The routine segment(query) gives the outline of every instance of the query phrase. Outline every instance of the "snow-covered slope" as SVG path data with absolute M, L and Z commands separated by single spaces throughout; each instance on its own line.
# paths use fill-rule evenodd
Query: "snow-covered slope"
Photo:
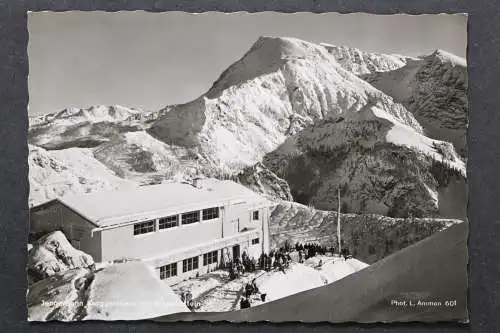
M 321 287 L 327 284 L 332 283 L 358 271 L 368 266 L 367 264 L 355 259 L 350 259 L 347 261 L 337 258 L 325 256 L 316 256 L 305 261 L 304 264 L 294 263 L 283 273 L 280 271 L 263 274 L 256 279 L 256 284 L 260 292 L 266 294 L 266 303 L 308 290 Z M 319 266 L 320 259 L 324 264 Z
M 357 112 L 368 104 L 376 104 L 401 122 L 420 132 L 420 126 L 411 114 L 401 105 L 393 102 L 392 98 L 384 94 L 342 67 L 326 49 L 322 46 L 291 38 L 261 37 L 244 56 L 225 71 L 206 94 L 190 103 L 175 106 L 163 117 L 159 119 L 148 131 L 158 139 L 166 143 L 181 146 L 201 154 L 206 163 L 238 171 L 244 166 L 258 162 L 264 154 L 274 149 L 285 140 L 287 136 L 296 133 L 315 121 L 346 113 Z
M 42 203 L 59 196 L 63 196 L 69 193 L 86 193 L 106 189 L 115 189 L 124 186 L 134 186 L 133 182 L 119 178 L 109 169 L 94 158 L 91 150 L 83 148 L 72 148 L 61 150 L 48 151 L 40 147 L 29 145 L 29 154 L 28 158 L 30 191 L 29 200 L 30 206 Z
M 370 74 L 362 77 L 369 83 L 407 106 L 424 128 L 426 135 L 438 139 L 452 142 L 462 156 L 466 156 L 466 134 L 468 114 L 467 90 L 468 85 L 466 60 L 442 50 L 437 50 L 430 55 L 417 60 L 408 61 L 406 66 L 393 71 Z
M 334 56 L 337 61 L 344 69 L 357 75 L 367 74 L 377 72 L 383 72 L 397 69 L 404 66 L 408 59 L 413 59 L 405 56 L 398 55 L 365 52 L 358 49 L 346 46 L 339 46 L 323 43 L 319 44 L 326 48 L 328 52 Z
M 34 243 L 32 248 L 28 253 L 28 260 L 27 267 L 30 277 L 35 281 L 47 278 L 56 274 L 60 274 L 68 270 L 76 268 L 87 268 L 95 263 L 93 258 L 89 255 L 77 249 L 73 248 L 65 236 L 61 231 L 56 231 L 43 236 Z
M 357 213 L 377 213 L 395 217 L 418 216 L 449 216 L 439 209 L 440 200 L 448 200 L 442 198 L 443 190 L 454 181 L 463 182 L 463 186 L 457 190 L 465 193 L 465 165 L 449 143 L 430 139 L 399 121 L 376 106 L 370 106 L 356 113 L 347 114 L 334 119 L 316 123 L 288 139 L 275 151 L 264 156 L 264 164 L 274 173 L 288 182 L 295 200 L 305 204 L 311 204 L 320 209 L 337 209 L 337 187 L 342 187 L 342 203 L 345 211 Z M 465 213 L 466 202 L 462 202 L 462 211 L 449 214 Z
M 307 259 L 304 263 L 306 265 L 314 268 L 320 273 L 323 280 L 327 283 L 331 283 L 341 279 L 345 277 L 369 266 L 365 263 L 362 262 L 354 258 L 344 260 L 344 258 L 321 255 Z
M 351 254 L 356 258 L 370 264 L 381 259 L 437 232 L 462 221 L 453 219 L 419 218 L 391 218 L 380 215 L 371 215 L 341 214 L 341 227 L 344 246 L 349 249 Z M 336 243 L 337 231 L 337 213 L 333 211 L 327 211 L 319 210 L 299 204 L 290 202 L 280 202 L 272 212 L 270 222 L 270 230 L 272 246 L 281 246 L 288 240 L 292 244 L 299 243 L 315 242 L 329 246 Z

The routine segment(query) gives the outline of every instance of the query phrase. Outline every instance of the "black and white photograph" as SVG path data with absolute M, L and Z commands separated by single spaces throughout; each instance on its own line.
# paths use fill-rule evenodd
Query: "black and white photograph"
M 467 14 L 381 15 L 362 13 L 206 13 L 125 11 L 117 12 L 28 12 L 29 104 L 28 108 L 29 222 L 26 301 L 28 322 L 115 320 L 270 322 L 468 322 L 467 129 L 468 125 Z

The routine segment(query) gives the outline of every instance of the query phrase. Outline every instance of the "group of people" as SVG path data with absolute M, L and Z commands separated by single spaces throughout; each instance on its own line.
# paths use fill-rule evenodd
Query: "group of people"
M 273 268 L 277 268 L 285 274 L 285 268 L 288 268 L 290 263 L 292 260 L 289 253 L 284 250 L 280 248 L 276 251 L 272 250 L 268 255 L 263 253 L 259 259 L 259 267 L 265 271 L 269 271 Z
M 301 262 L 317 255 L 324 255 L 328 252 L 333 254 L 337 251 L 333 246 L 329 247 L 324 246 L 317 243 L 305 243 L 307 244 L 295 243 L 295 249 L 299 255 L 299 262 Z M 348 249 L 349 248 L 343 248 L 339 254 L 345 259 L 352 258 Z
M 245 297 L 240 300 L 240 308 L 242 309 L 249 308 L 251 305 L 250 298 L 252 294 L 256 294 L 260 293 L 261 302 L 265 302 L 265 299 L 267 294 L 263 293 L 261 293 L 260 292 L 255 282 L 254 278 L 251 283 L 246 284 L 244 289 Z
M 315 243 L 305 243 L 307 244 L 296 243 L 295 246 L 295 250 L 299 252 L 299 258 L 302 253 L 302 256 L 305 261 L 306 260 L 317 255 L 324 255 L 328 252 L 334 253 L 335 249 L 332 247 L 328 248 L 319 244 Z
M 255 258 L 250 258 L 246 252 L 243 252 L 241 259 L 237 258 L 233 261 L 229 261 L 227 264 L 230 279 L 232 280 L 238 277 L 246 272 L 252 272 L 256 270 L 256 266 L 257 262 L 256 262 Z

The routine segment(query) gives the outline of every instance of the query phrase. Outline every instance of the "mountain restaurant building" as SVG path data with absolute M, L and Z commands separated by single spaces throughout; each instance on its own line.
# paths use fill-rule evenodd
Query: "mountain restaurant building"
M 59 230 L 63 231 L 74 247 L 92 255 L 96 262 L 126 259 L 139 259 L 156 269 L 159 278 L 171 284 L 198 274 L 203 274 L 215 269 L 221 264 L 241 256 L 244 250 L 249 256 L 257 259 L 261 254 L 269 252 L 269 222 L 271 202 L 241 185 L 231 181 L 221 181 L 213 179 L 199 179 L 191 183 L 170 183 L 138 187 L 79 195 L 69 195 L 45 203 L 30 210 L 30 234 L 35 237 L 39 234 Z

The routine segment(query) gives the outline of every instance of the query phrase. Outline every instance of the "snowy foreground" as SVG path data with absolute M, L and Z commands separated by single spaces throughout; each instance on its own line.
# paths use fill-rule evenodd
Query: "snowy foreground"
M 273 270 L 269 272 L 259 271 L 248 273 L 230 282 L 227 271 L 218 270 L 202 277 L 192 279 L 181 282 L 172 287 L 177 294 L 188 290 L 192 293 L 194 301 L 200 305 L 195 312 L 211 312 L 232 311 L 241 309 L 239 303 L 244 294 L 244 286 L 255 278 L 260 292 L 267 295 L 266 302 L 272 301 L 331 283 L 367 267 L 368 265 L 356 259 L 350 259 L 346 260 L 330 256 L 316 256 L 307 260 L 302 264 L 294 262 L 285 271 Z M 259 294 L 250 296 L 251 306 L 262 304 Z M 320 259 L 323 264 L 319 266 Z
M 331 256 L 316 256 L 302 263 L 294 262 L 283 272 L 275 269 L 269 272 L 259 271 L 244 274 L 237 279 L 229 280 L 228 272 L 224 270 L 215 271 L 203 276 L 186 280 L 175 285 L 171 288 L 157 277 L 154 271 L 138 260 L 121 263 L 98 263 L 95 270 L 79 267 L 60 272 L 30 285 L 27 296 L 28 316 L 29 321 L 42 321 L 57 320 L 64 321 L 87 320 L 136 320 L 153 318 L 170 314 L 190 311 L 180 298 L 180 292 L 190 290 L 194 300 L 200 306 L 193 311 L 200 312 L 213 312 L 240 310 L 240 301 L 244 294 L 245 285 L 255 279 L 260 292 L 266 294 L 266 302 L 272 301 L 331 283 L 369 266 L 355 259 L 346 260 Z M 251 296 L 251 306 L 262 304 L 259 293 Z
M 104 265 L 94 272 L 80 268 L 69 270 L 61 274 L 55 275 L 31 285 L 27 296 L 28 316 L 29 321 L 41 321 L 58 320 L 63 321 L 86 320 L 137 320 L 150 318 L 162 315 L 189 311 L 185 304 L 163 283 L 152 275 L 150 271 L 143 263 L 137 261 Z

